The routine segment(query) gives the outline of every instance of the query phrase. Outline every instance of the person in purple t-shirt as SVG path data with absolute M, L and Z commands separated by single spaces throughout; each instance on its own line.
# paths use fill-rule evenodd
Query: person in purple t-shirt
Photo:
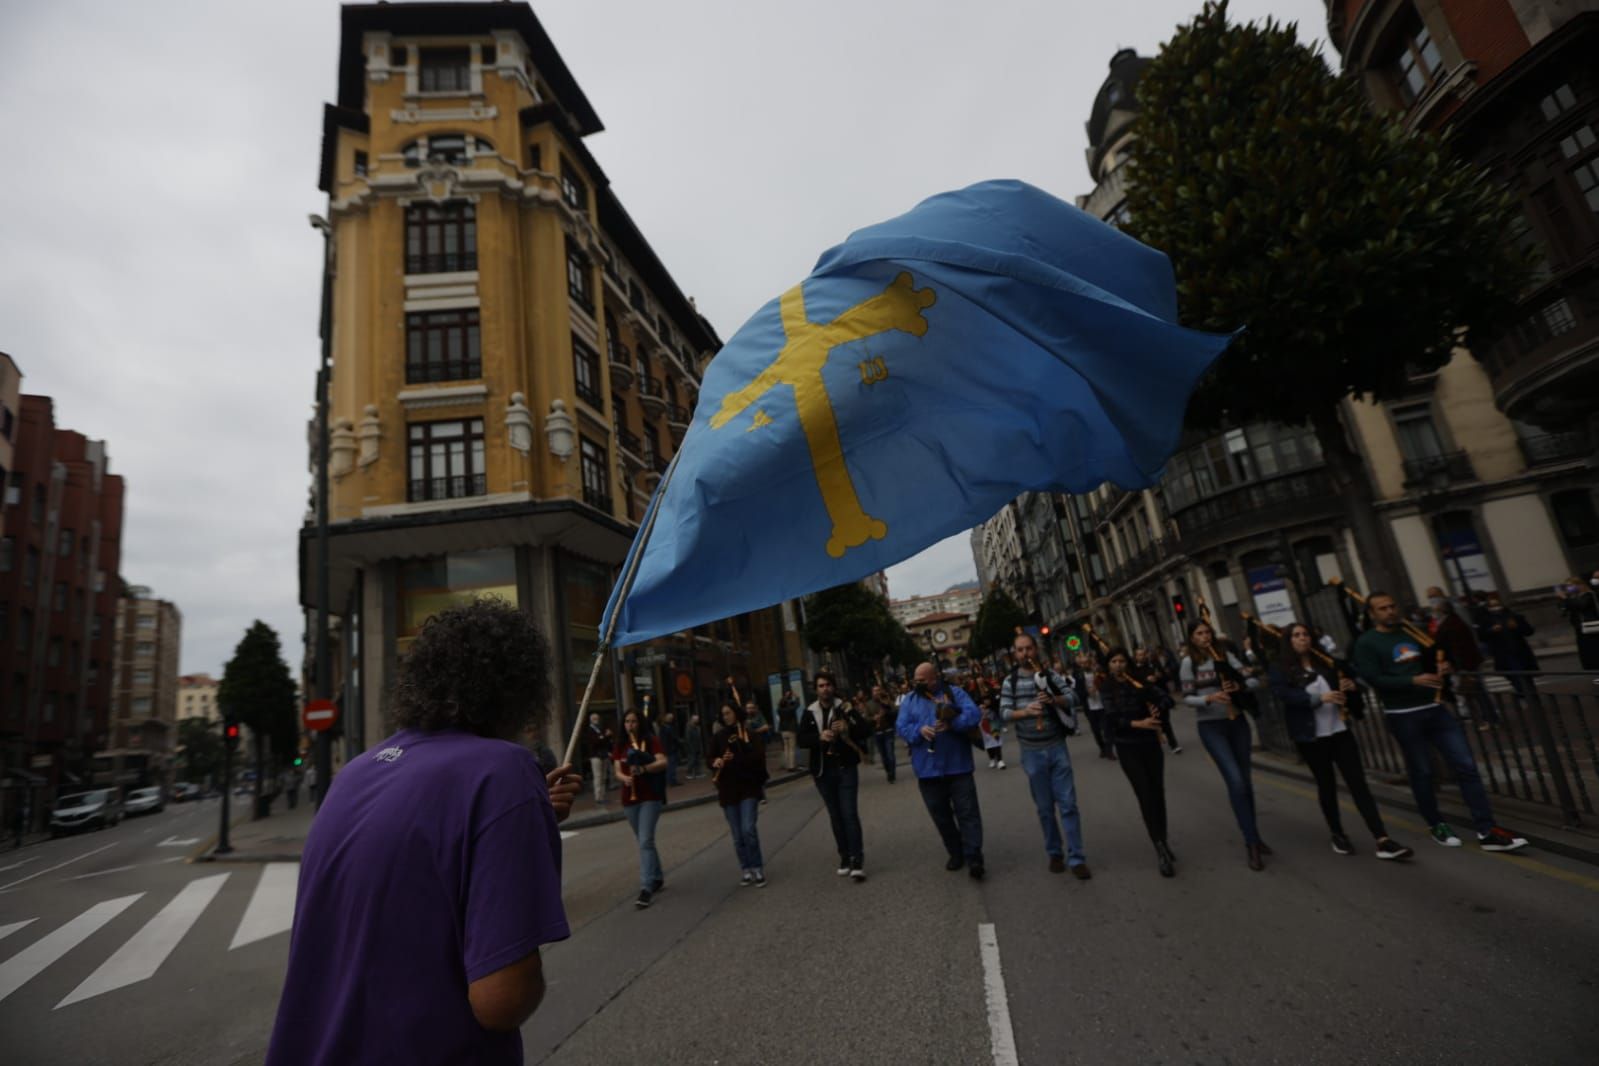
M 570 936 L 561 896 L 561 845 L 557 825 L 568 813 L 582 779 L 566 765 L 544 775 L 533 753 L 513 740 L 549 695 L 549 644 L 526 615 L 498 600 L 479 600 L 429 619 L 401 663 L 390 711 L 400 731 L 348 763 L 330 785 L 303 852 L 287 973 L 267 1060 L 268 1066 L 388 1064 L 522 1063 L 521 1027 L 545 994 L 539 946 Z

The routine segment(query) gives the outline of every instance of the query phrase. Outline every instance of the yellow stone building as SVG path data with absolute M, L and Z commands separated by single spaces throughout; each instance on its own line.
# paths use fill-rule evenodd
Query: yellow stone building
M 337 103 L 325 107 L 319 187 L 329 195 L 332 355 L 330 435 L 331 614 L 340 663 L 335 676 L 351 752 L 386 735 L 382 699 L 398 657 L 429 615 L 473 594 L 499 595 L 528 609 L 551 637 L 559 659 L 558 698 L 548 726 L 564 731 L 593 661 L 601 612 L 654 485 L 686 431 L 698 394 L 700 367 L 721 341 L 668 273 L 612 191 L 582 139 L 603 126 L 530 7 L 521 3 L 351 5 L 342 8 Z M 598 710 L 613 710 L 648 691 L 681 710 L 706 710 L 726 675 L 756 680 L 801 662 L 797 636 L 774 608 L 633 651 L 603 670 Z M 314 531 L 309 520 L 302 534 L 302 602 L 315 605 Z

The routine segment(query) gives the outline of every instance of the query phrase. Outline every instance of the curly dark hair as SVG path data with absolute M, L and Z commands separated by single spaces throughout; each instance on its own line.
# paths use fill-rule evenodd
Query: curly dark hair
M 456 727 L 485 737 L 512 738 L 549 699 L 551 662 L 550 644 L 528 615 L 500 599 L 480 598 L 434 615 L 425 624 L 400 663 L 393 695 L 393 717 L 397 727 L 431 731 Z

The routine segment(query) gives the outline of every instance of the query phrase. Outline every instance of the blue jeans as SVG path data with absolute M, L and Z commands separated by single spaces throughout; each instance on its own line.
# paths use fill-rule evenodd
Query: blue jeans
M 1494 826 L 1493 812 L 1463 730 L 1447 708 L 1435 704 L 1430 707 L 1406 713 L 1385 715 L 1386 726 L 1400 745 L 1418 809 L 1429 826 L 1435 826 L 1444 820 L 1438 808 L 1434 788 L 1434 776 L 1430 748 L 1437 750 L 1454 775 L 1478 833 L 1486 832 Z
M 982 847 L 983 839 L 980 808 L 973 773 L 918 779 L 918 786 L 925 805 L 937 828 L 947 852 L 952 858 L 963 857 L 970 863 L 979 865 L 983 863 Z
M 891 732 L 877 732 L 875 736 L 877 749 L 881 757 L 888 781 L 892 782 L 896 780 L 897 766 L 896 733 Z
M 675 752 L 668 752 L 668 765 L 666 775 L 666 779 L 669 786 L 679 786 L 680 782 L 678 777 L 679 759 Z
M 821 795 L 828 811 L 838 852 L 844 866 L 852 863 L 858 867 L 864 862 L 862 828 L 858 813 L 858 766 L 827 768 L 815 781 L 816 787 Z
M 1255 804 L 1251 781 L 1251 732 L 1247 717 L 1241 714 L 1236 719 L 1202 720 L 1197 725 L 1202 744 L 1222 774 L 1237 822 L 1247 845 L 1259 844 L 1260 836 L 1256 822 Z
M 663 806 L 658 799 L 624 807 L 625 816 L 638 841 L 640 865 L 641 888 L 652 891 L 665 879 L 658 852 L 655 845 L 655 831 Z
M 1069 865 L 1076 866 L 1085 863 L 1080 817 L 1077 806 L 1072 765 L 1064 742 L 1058 742 L 1045 748 L 1035 749 L 1023 746 L 1021 750 L 1021 761 L 1043 831 L 1046 851 L 1053 858 L 1062 858 L 1061 824 L 1064 824 Z
M 757 827 L 759 799 L 751 797 L 722 808 L 729 828 L 741 870 L 751 870 L 763 868 L 763 861 Z

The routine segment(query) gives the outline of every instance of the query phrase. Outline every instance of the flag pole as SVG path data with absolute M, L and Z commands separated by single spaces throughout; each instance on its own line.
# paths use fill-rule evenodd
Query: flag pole
M 563 761 L 563 765 L 572 765 L 585 722 L 588 708 L 615 629 L 617 617 L 630 591 L 646 546 L 653 530 L 667 486 L 675 470 L 681 451 L 680 447 L 675 453 L 657 489 L 644 525 L 635 543 L 623 575 L 615 609 L 611 613 L 595 654 L 594 664 L 581 701 Z

